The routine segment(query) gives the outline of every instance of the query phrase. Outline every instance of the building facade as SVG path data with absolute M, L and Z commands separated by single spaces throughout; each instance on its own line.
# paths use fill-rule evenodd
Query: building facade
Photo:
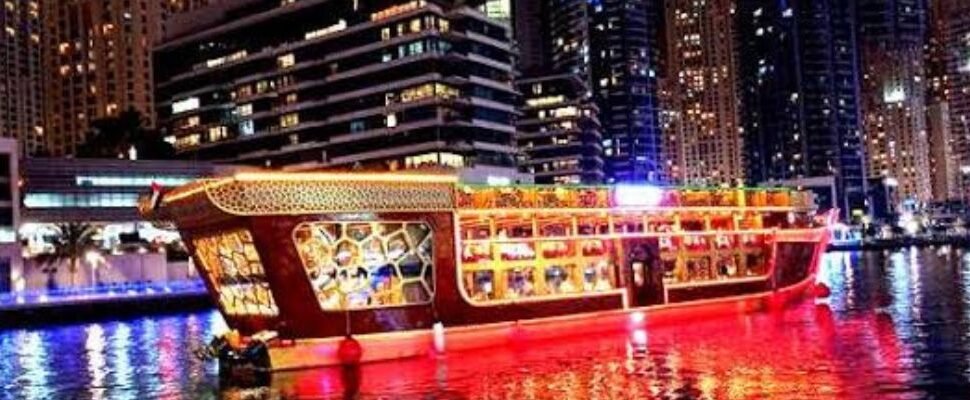
M 71 155 L 85 141 L 91 122 L 97 119 L 116 116 L 126 109 L 137 110 L 146 117 L 150 125 L 154 122 L 153 104 L 151 48 L 161 26 L 162 2 L 155 0 L 43 0 L 44 30 L 43 34 L 45 98 L 46 152 L 55 156 Z
M 970 197 L 970 153 L 970 4 L 955 0 L 942 2 L 945 13 L 945 39 L 946 89 L 946 97 L 949 107 L 952 148 L 955 160 L 958 166 L 958 185 L 959 197 L 965 199 Z
M 953 145 L 953 139 L 950 134 L 951 130 L 948 102 L 937 102 L 927 106 L 927 122 L 929 135 L 932 195 L 933 200 L 940 201 L 954 200 L 960 198 L 960 175 L 959 164 L 955 155 Z
M 596 105 L 591 99 L 587 85 L 575 75 L 574 74 L 547 75 L 519 80 L 516 85 L 525 98 L 518 122 L 518 146 L 527 155 L 522 162 L 523 172 L 533 174 L 536 183 L 551 184 L 584 184 L 599 183 L 604 180 L 602 151 L 602 135 Z
M 950 13 L 954 7 L 949 0 L 928 0 L 927 5 L 927 34 L 924 53 L 927 77 L 926 75 L 927 128 L 929 137 L 930 153 L 929 159 L 932 179 L 933 201 L 940 202 L 962 198 L 959 188 L 961 183 L 960 163 L 954 140 L 950 111 L 949 72 L 947 66 L 949 35 L 948 22 L 952 17 Z
M 520 54 L 518 88 L 524 97 L 517 125 L 519 146 L 524 155 L 521 163 L 523 172 L 534 173 L 536 182 L 545 183 L 599 183 L 605 181 L 602 127 L 599 120 L 599 110 L 590 88 L 592 77 L 589 65 L 589 7 L 585 0 L 527 0 L 514 3 L 515 39 Z
M 171 18 L 165 41 L 156 49 L 157 114 L 181 157 L 281 167 L 304 168 L 393 170 L 431 166 L 486 170 L 497 174 L 514 173 L 518 154 L 514 141 L 517 94 L 512 83 L 512 56 L 508 26 L 487 17 L 471 4 L 442 1 L 394 1 L 312 0 L 288 2 L 252 0 L 212 6 Z
M 658 39 L 662 11 L 659 2 L 650 0 L 590 0 L 589 18 L 591 22 L 588 31 L 590 36 L 589 57 L 592 90 L 599 109 L 604 132 L 603 142 L 607 182 L 664 182 L 662 136 L 660 131 L 657 81 Z
M 9 292 L 17 287 L 17 279 L 23 269 L 22 253 L 17 234 L 17 228 L 20 223 L 20 190 L 19 179 L 20 152 L 23 148 L 13 138 L 0 138 L 0 293 Z
M 859 0 L 859 27 L 863 70 L 862 93 L 864 117 L 864 128 L 868 158 L 867 163 L 869 176 L 893 179 L 898 183 L 896 203 L 906 199 L 926 202 L 932 199 L 929 135 L 927 127 L 927 75 L 924 56 L 924 42 L 926 35 L 926 9 L 924 0 Z
M 663 110 L 675 116 L 664 129 L 665 141 L 664 148 L 668 178 L 676 183 L 706 185 L 735 184 L 744 179 L 737 69 L 735 19 L 735 0 L 714 0 L 703 2 L 688 0 L 667 0 L 666 5 L 666 52 L 662 96 Z
M 740 47 L 739 75 L 741 80 L 742 113 L 747 181 L 752 184 L 808 178 L 836 176 L 837 203 L 844 216 L 860 216 L 866 212 L 866 179 L 859 99 L 859 75 L 856 33 L 855 5 L 853 1 L 814 1 L 803 0 L 784 2 L 765 0 L 739 0 L 737 12 Z
M 657 1 L 637 0 L 523 0 L 513 2 L 515 34 L 520 56 L 518 66 L 526 78 L 568 73 L 577 77 L 587 85 L 597 106 L 603 133 L 602 144 L 606 182 L 659 182 L 664 180 L 663 168 L 662 139 L 658 120 L 657 79 L 658 39 L 661 8 Z
M 40 150 L 44 135 L 41 76 L 41 27 L 40 0 L 6 0 L 0 10 L 0 28 L 2 28 L 0 44 L 0 137 L 19 139 L 24 153 L 32 154 Z

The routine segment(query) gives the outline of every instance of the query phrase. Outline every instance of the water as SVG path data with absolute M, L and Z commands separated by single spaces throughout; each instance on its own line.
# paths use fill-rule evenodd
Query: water
M 276 375 L 264 386 L 247 387 L 220 381 L 214 365 L 199 362 L 191 353 L 201 340 L 226 327 L 217 313 L 205 313 L 29 330 L 0 331 L 0 398 L 108 398 L 112 399 L 183 398 L 346 398 L 601 399 L 649 398 L 770 399 L 873 399 L 970 398 L 970 254 L 946 248 L 879 253 L 835 253 L 828 255 L 820 278 L 833 288 L 833 296 L 821 305 L 810 301 L 787 310 L 726 317 L 678 326 L 652 327 L 643 335 L 618 334 L 568 338 L 546 343 L 522 343 L 484 351 L 369 365 L 356 369 L 333 368 Z

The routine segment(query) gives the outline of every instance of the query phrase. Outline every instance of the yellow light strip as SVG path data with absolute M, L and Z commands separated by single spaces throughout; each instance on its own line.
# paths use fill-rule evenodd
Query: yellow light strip
M 392 183 L 397 182 L 420 183 L 457 183 L 459 178 L 455 175 L 439 174 L 414 174 L 398 173 L 394 174 L 384 173 L 342 173 L 314 172 L 310 173 L 278 172 L 242 172 L 235 175 L 232 179 L 242 182 L 263 181 L 325 181 L 348 182 L 383 182 Z
M 770 278 L 770 274 L 765 274 L 763 275 L 749 277 L 729 278 L 721 280 L 714 280 L 690 282 L 678 283 L 665 283 L 664 288 L 668 290 L 677 290 L 704 287 L 718 286 L 723 285 L 761 282 Z
M 787 237 L 801 233 L 809 233 L 816 234 L 820 228 L 806 228 L 802 229 L 778 229 L 744 230 L 702 231 L 658 232 L 616 233 L 612 234 L 578 235 L 499 239 L 495 238 L 479 239 L 459 239 L 461 244 L 493 244 L 510 243 L 585 240 L 620 239 L 629 238 L 652 238 L 682 236 L 746 235 L 758 235 L 781 234 Z
M 764 207 L 700 207 L 674 206 L 664 207 L 658 206 L 656 207 L 625 207 L 603 208 L 492 208 L 472 209 L 462 208 L 458 213 L 462 215 L 501 214 L 524 213 L 535 213 L 543 215 L 569 213 L 581 213 L 586 214 L 603 213 L 618 214 L 642 212 L 675 212 L 679 213 L 694 212 L 721 212 L 728 213 L 741 211 L 760 212 L 786 212 L 809 211 L 814 209 L 809 207 L 780 207 L 776 206 Z
M 162 200 L 163 203 L 169 203 L 181 200 L 197 194 L 206 192 L 209 188 L 223 185 L 232 182 L 228 179 L 207 179 L 201 180 L 201 184 L 193 188 L 184 191 L 177 189 L 164 196 Z
M 322 172 L 308 173 L 278 172 L 241 172 L 230 178 L 212 179 L 203 179 L 196 182 L 202 182 L 197 186 L 184 191 L 177 189 L 162 199 L 165 204 L 181 200 L 206 191 L 212 188 L 237 182 L 279 181 L 283 182 L 304 181 L 364 182 L 385 183 L 403 182 L 410 183 L 430 183 L 453 184 L 458 183 L 458 177 L 453 175 L 411 174 L 353 173 L 326 173 Z

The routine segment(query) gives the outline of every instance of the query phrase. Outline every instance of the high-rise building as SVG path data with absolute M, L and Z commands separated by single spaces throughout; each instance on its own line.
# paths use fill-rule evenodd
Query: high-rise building
M 949 39 L 947 28 L 948 22 L 951 18 L 950 12 L 954 7 L 951 0 L 927 0 L 927 34 L 924 53 L 926 69 L 927 89 L 927 102 L 931 104 L 947 101 L 948 76 L 947 67 L 947 46 Z
M 602 137 L 595 104 L 591 101 L 588 86 L 574 74 L 566 73 L 557 75 L 544 75 L 539 77 L 517 80 L 518 89 L 525 97 L 518 123 L 518 146 L 527 155 L 522 162 L 524 172 L 534 174 L 535 183 L 586 184 L 603 182 L 604 178 L 601 141 Z
M 932 199 L 939 201 L 953 200 L 960 198 L 959 187 L 959 164 L 955 156 L 951 134 L 948 103 L 944 101 L 934 103 L 927 106 L 927 120 L 930 149 Z
M 598 110 L 590 90 L 591 75 L 588 66 L 589 28 L 588 7 L 585 0 L 523 0 L 514 3 L 515 37 L 520 53 L 518 88 L 524 97 L 517 125 L 519 146 L 524 156 L 520 162 L 524 172 L 534 173 L 536 181 L 542 183 L 599 183 L 605 180 L 602 153 L 602 129 L 598 117 Z
M 945 2 L 945 30 L 946 94 L 946 98 L 949 105 L 951 147 L 958 166 L 958 178 L 957 184 L 960 198 L 967 199 L 970 195 L 970 3 L 954 0 Z
M 662 12 L 659 2 L 651 0 L 593 0 L 589 2 L 589 45 L 588 54 L 591 76 L 591 85 L 599 110 L 604 132 L 603 140 L 607 181 L 612 182 L 660 182 L 664 180 L 663 170 L 662 135 L 659 124 L 659 111 L 657 99 L 657 69 L 659 28 Z
M 689 0 L 666 0 L 666 53 L 663 77 L 663 110 L 677 116 L 666 126 L 664 150 L 666 157 L 668 179 L 680 183 L 707 185 L 734 184 L 743 179 L 742 150 L 735 37 L 735 0 L 711 0 L 704 2 Z
M 948 0 L 928 0 L 927 5 L 927 28 L 928 32 L 924 49 L 926 76 L 927 125 L 930 154 L 929 158 L 932 180 L 933 199 L 937 201 L 955 200 L 961 197 L 959 188 L 961 184 L 960 162 L 954 145 L 949 100 L 949 72 L 947 68 L 947 47 L 950 40 L 947 28 L 954 5 Z
M 41 21 L 39 0 L 5 0 L 0 10 L 0 38 L 0 116 L 0 136 L 19 139 L 22 151 L 31 154 L 40 151 L 44 134 L 41 77 Z
M 515 34 L 520 53 L 519 67 L 526 77 L 567 73 L 575 75 L 587 85 L 597 106 L 603 132 L 602 144 L 607 182 L 657 182 L 663 180 L 662 143 L 658 120 L 657 87 L 657 44 L 661 9 L 655 0 L 517 0 L 513 2 Z
M 924 59 L 924 42 L 926 35 L 926 9 L 924 0 L 858 0 L 859 38 L 862 55 L 862 100 L 869 175 L 894 180 L 898 185 L 896 203 L 905 200 L 928 201 L 932 199 L 929 135 L 927 128 L 927 76 Z
M 135 109 L 146 117 L 149 124 L 153 123 L 153 104 L 151 48 L 158 31 L 162 14 L 160 0 L 43 0 L 44 30 L 44 50 L 46 147 L 49 153 L 56 156 L 73 154 L 79 145 L 83 144 L 92 121 L 101 118 L 115 116 L 127 109 Z
M 854 2 L 830 0 L 793 0 L 785 2 L 770 0 L 739 0 L 737 12 L 740 47 L 739 75 L 741 80 L 742 112 L 747 179 L 752 185 L 817 177 L 834 177 L 838 206 L 845 216 L 866 213 L 866 181 L 859 103 L 859 75 Z
M 165 40 L 155 50 L 158 117 L 181 157 L 264 165 L 277 167 L 392 170 L 430 166 L 457 167 L 470 174 L 516 174 L 515 126 L 517 94 L 512 83 L 512 52 L 507 26 L 485 16 L 474 2 L 435 0 L 308 0 L 282 3 L 278 0 L 246 0 L 219 4 L 171 17 Z

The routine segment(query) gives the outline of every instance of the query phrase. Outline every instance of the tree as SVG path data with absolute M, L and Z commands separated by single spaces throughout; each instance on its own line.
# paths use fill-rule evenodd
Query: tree
M 134 109 L 128 109 L 117 116 L 93 120 L 87 136 L 87 140 L 78 148 L 77 155 L 83 158 L 129 158 L 130 150 L 134 148 L 138 159 L 171 159 L 175 157 L 175 150 L 171 143 L 166 142 L 160 133 L 146 126 L 146 120 L 140 112 Z
M 49 238 L 53 247 L 51 252 L 38 255 L 35 260 L 45 273 L 49 274 L 48 289 L 54 289 L 54 277 L 60 265 L 67 261 L 71 278 L 71 286 L 75 285 L 75 278 L 80 261 L 87 252 L 98 248 L 94 237 L 97 233 L 97 229 L 91 225 L 83 223 L 65 223 L 55 227 L 55 234 Z

